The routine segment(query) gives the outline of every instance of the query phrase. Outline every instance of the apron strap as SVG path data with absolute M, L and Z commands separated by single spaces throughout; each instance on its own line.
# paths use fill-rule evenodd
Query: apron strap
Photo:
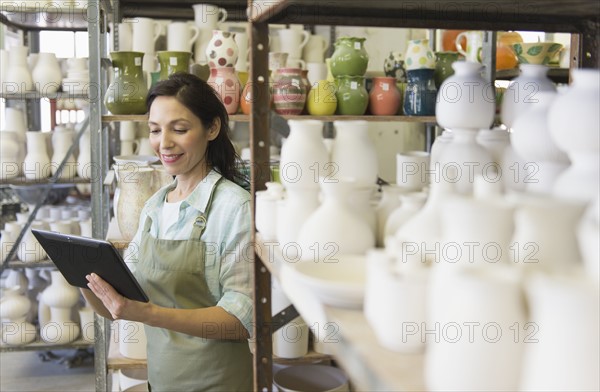
M 207 223 L 208 216 L 212 202 L 215 191 L 219 183 L 223 177 L 220 177 L 215 183 L 212 188 L 206 205 L 205 212 L 201 212 L 195 220 L 193 226 L 192 232 L 191 234 L 191 238 L 200 238 L 202 234 L 206 227 Z

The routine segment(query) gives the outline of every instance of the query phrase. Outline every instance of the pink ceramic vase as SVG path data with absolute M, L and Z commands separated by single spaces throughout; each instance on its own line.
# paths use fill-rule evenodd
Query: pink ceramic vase
M 373 87 L 370 92 L 369 97 L 369 106 L 371 114 L 376 115 L 395 115 L 398 111 L 401 101 L 401 96 L 396 84 L 396 79 L 393 77 L 373 77 Z
M 209 77 L 207 83 L 219 94 L 228 114 L 235 114 L 238 110 L 240 102 L 241 88 L 241 84 L 235 72 L 235 68 L 231 66 L 229 67 L 211 68 Z

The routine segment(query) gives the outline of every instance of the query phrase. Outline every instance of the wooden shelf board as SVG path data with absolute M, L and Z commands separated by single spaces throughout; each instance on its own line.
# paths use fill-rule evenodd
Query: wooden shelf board
M 18 178 L 0 180 L 0 185 L 15 185 L 19 186 L 28 185 L 35 185 L 50 184 L 50 178 L 34 180 L 27 179 L 24 177 L 16 177 Z M 88 179 L 80 178 L 81 177 L 76 177 L 72 179 L 60 179 L 53 184 L 72 184 L 73 186 L 76 184 L 88 184 L 92 182 Z
M 430 123 L 436 123 L 436 119 L 435 116 L 406 116 L 402 115 L 386 116 L 364 115 L 357 116 L 351 115 L 340 115 L 322 116 L 300 115 L 282 115 L 281 117 L 287 120 L 294 119 L 294 120 L 311 119 L 320 120 L 326 122 L 357 120 L 363 120 L 373 122 L 407 122 Z
M 86 94 L 72 94 L 68 92 L 59 92 L 48 94 L 43 94 L 39 92 L 26 92 L 22 93 L 6 94 L 0 93 L 0 97 L 9 100 L 39 99 L 87 99 L 90 97 Z
M 125 121 L 144 122 L 148 122 L 148 117 L 146 113 L 142 115 L 102 115 L 102 122 L 112 122 Z M 232 115 L 229 115 L 229 121 L 249 122 L 251 118 L 247 115 L 241 114 L 236 114 Z
M 119 351 L 118 343 L 115 341 L 114 336 L 111 331 L 110 337 L 108 354 L 107 359 L 107 368 L 115 370 L 122 369 L 142 369 L 147 367 L 147 361 L 128 358 L 121 355 Z
M 53 268 L 56 266 L 55 265 L 52 261 L 48 259 L 49 260 L 45 260 L 37 262 L 23 262 L 19 260 L 15 260 L 11 261 L 8 262 L 8 268 L 14 269 L 23 268 Z
M 309 351 L 305 356 L 297 358 L 290 359 L 286 358 L 281 358 L 273 355 L 273 363 L 284 365 L 290 365 L 313 364 L 322 363 L 327 361 L 331 361 L 332 358 L 331 355 L 319 353 L 314 351 Z
M 250 20 L 255 23 L 293 23 L 311 25 L 346 25 L 359 26 L 485 30 L 521 30 L 544 31 L 550 26 L 557 32 L 575 32 L 584 30 L 586 23 L 597 23 L 597 0 L 579 0 L 573 3 L 562 3 L 550 0 L 531 0 L 525 3 L 512 0 L 499 0 L 494 3 L 493 11 L 484 3 L 477 4 L 470 1 L 462 0 L 458 1 L 450 0 L 411 2 L 384 0 L 375 0 L 366 2 L 362 0 L 333 0 L 324 2 L 319 0 L 270 0 L 255 2 L 250 12 Z
M 92 348 L 94 344 L 92 341 L 92 343 L 81 340 L 77 340 L 73 342 L 65 344 L 55 345 L 50 344 L 42 341 L 38 334 L 35 341 L 27 345 L 13 346 L 2 344 L 0 344 L 0 352 L 28 351 L 48 351 L 70 349 L 79 349 Z

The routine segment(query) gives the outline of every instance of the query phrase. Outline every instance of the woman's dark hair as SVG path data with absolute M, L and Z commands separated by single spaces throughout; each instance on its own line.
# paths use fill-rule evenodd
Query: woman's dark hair
M 204 127 L 208 129 L 212 126 L 216 118 L 220 119 L 221 126 L 218 136 L 208 143 L 206 157 L 207 163 L 217 170 L 222 176 L 231 181 L 241 184 L 247 181 L 240 172 L 237 165 L 240 160 L 229 137 L 229 120 L 227 112 L 217 92 L 205 82 L 194 75 L 186 73 L 176 73 L 169 76 L 167 80 L 161 81 L 154 85 L 147 95 L 146 104 L 149 112 L 154 99 L 159 96 L 165 96 L 174 97 L 200 119 Z

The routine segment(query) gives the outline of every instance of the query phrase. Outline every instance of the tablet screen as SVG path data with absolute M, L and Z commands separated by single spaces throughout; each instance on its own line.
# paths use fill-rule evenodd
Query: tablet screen
M 95 273 L 106 281 L 122 295 L 130 299 L 144 302 L 148 302 L 148 298 L 118 252 L 111 243 L 101 240 L 35 229 L 31 229 L 33 234 L 70 285 L 88 289 L 86 275 Z

